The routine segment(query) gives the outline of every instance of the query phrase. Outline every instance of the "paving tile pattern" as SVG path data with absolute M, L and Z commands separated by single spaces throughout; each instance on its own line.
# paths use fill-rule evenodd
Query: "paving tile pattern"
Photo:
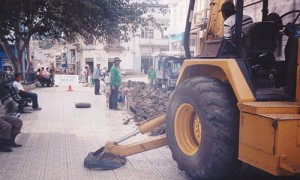
M 17 142 L 24 146 L 20 148 L 14 148 L 12 153 L 0 153 L 0 179 L 7 180 L 63 180 L 67 179 L 74 180 L 92 180 L 96 179 L 119 180 L 151 179 L 155 180 L 160 179 L 174 179 L 179 180 L 188 179 L 186 175 L 177 168 L 176 162 L 172 159 L 170 150 L 166 147 L 161 148 L 130 156 L 127 163 L 119 169 L 111 170 L 92 170 L 88 169 L 83 166 L 83 160 L 88 153 L 96 150 L 104 145 L 106 141 L 115 139 L 132 131 L 136 128 L 134 124 L 123 125 L 122 122 L 129 114 L 125 111 L 111 111 L 107 109 L 104 96 L 95 96 L 91 87 L 74 86 L 72 92 L 68 92 L 66 87 L 38 88 L 34 90 L 39 96 L 40 107 L 44 108 L 40 111 L 33 111 L 29 114 L 22 114 L 21 118 L 23 122 L 22 134 L 18 135 Z M 79 102 L 87 102 L 91 103 L 91 108 L 85 109 L 76 109 L 74 104 Z M 145 138 L 147 138 L 147 135 L 142 135 L 129 140 L 128 142 Z

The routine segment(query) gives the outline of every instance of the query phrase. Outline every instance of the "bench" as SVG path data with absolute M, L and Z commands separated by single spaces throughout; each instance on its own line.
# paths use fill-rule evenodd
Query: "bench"
M 21 114 L 17 112 L 10 112 L 6 115 L 9 116 L 10 116 L 18 118 L 22 115 Z
M 19 96 L 19 95 L 13 86 L 13 82 L 7 82 L 5 85 L 9 92 L 12 98 L 18 105 L 18 109 L 19 113 L 25 113 L 24 108 L 25 104 L 30 103 L 31 103 L 31 99 L 29 98 L 23 98 Z

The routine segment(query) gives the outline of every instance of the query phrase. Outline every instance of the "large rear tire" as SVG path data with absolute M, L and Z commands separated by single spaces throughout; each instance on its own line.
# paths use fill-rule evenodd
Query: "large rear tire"
M 217 79 L 205 77 L 197 77 L 182 82 L 176 88 L 169 104 L 167 114 L 166 131 L 168 139 L 168 144 L 172 152 L 173 159 L 176 161 L 180 169 L 185 171 L 191 178 L 215 179 L 224 178 L 230 175 L 242 165 L 238 159 L 238 140 L 239 118 L 239 112 L 237 106 L 237 100 L 230 86 Z

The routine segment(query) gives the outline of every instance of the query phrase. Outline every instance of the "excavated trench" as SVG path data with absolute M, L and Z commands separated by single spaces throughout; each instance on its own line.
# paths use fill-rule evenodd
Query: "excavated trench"
M 127 108 L 132 115 L 131 117 L 124 119 L 124 124 L 134 123 L 138 125 L 151 118 L 166 112 L 167 108 L 170 98 L 171 91 L 167 91 L 165 88 L 152 87 L 144 82 L 132 81 L 128 81 L 121 86 L 124 87 L 121 92 L 126 96 L 127 104 Z M 160 135 L 165 133 L 165 125 L 156 128 L 151 131 L 149 135 Z

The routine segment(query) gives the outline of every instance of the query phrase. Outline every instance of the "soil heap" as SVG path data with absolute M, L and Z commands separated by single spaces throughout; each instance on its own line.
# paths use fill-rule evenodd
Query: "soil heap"
M 152 87 L 144 82 L 129 81 L 123 85 L 124 89 L 122 91 L 124 95 L 126 95 L 129 110 L 133 113 L 133 117 L 128 119 L 124 121 L 124 124 L 128 124 L 132 120 L 138 125 L 153 117 L 157 116 L 166 112 L 167 108 L 170 98 L 171 91 L 167 91 L 166 89 L 160 88 Z M 157 128 L 153 130 L 150 134 L 153 135 L 159 135 L 165 133 L 165 125 Z

